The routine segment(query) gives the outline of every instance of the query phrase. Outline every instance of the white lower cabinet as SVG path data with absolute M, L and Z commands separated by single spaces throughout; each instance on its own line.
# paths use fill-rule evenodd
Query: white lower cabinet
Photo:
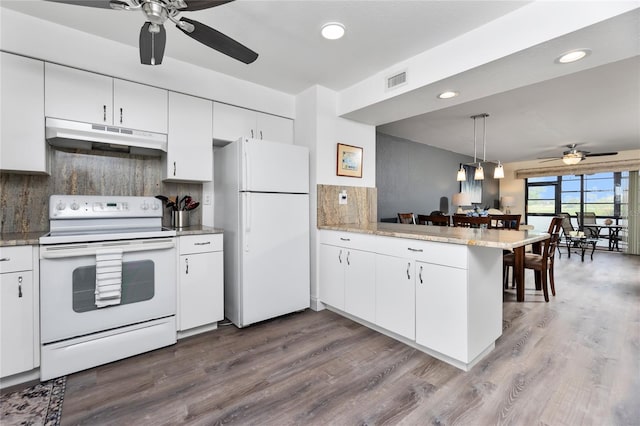
M 223 275 L 223 234 L 205 234 L 202 235 L 179 236 L 178 294 L 177 322 L 178 332 L 216 323 L 224 318 Z
M 412 340 L 415 338 L 415 281 L 416 273 L 415 260 L 384 255 L 375 255 L 375 280 L 376 302 L 375 307 L 376 325 L 397 334 Z
M 38 323 L 37 282 L 34 278 L 33 258 L 34 254 L 33 246 L 19 246 L 17 247 L 0 247 L 0 377 L 5 377 L 31 370 L 39 364 L 37 355 Z
M 467 321 L 467 270 L 421 262 L 417 262 L 417 267 L 419 271 L 419 278 L 416 284 L 415 304 L 416 320 L 415 340 L 419 344 L 459 360 L 466 360 L 468 352 L 467 338 L 468 334 Z

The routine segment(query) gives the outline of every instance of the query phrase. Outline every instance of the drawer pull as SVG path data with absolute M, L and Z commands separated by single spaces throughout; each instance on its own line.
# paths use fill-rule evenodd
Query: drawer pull
M 343 241 L 350 241 L 350 238 L 345 238 L 341 237 L 340 240 Z
M 208 245 L 212 243 L 209 241 L 205 242 L 198 242 L 193 244 L 197 246 Z
M 8 257 L 3 257 L 5 258 L 0 258 L 0 262 L 3 261 L 9 261 L 12 259 Z
M 409 251 L 418 252 L 423 252 L 423 249 L 416 249 L 409 247 L 408 249 Z

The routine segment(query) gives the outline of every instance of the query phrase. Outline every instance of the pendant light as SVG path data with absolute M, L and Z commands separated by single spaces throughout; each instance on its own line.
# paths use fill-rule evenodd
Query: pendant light
M 464 168 L 463 163 L 462 165 L 461 163 L 460 168 L 457 172 L 457 181 L 466 181 L 466 171 Z
M 494 170 L 494 179 L 500 179 L 504 178 L 504 168 L 500 161 L 498 161 L 498 164 Z
M 486 160 L 486 117 L 488 116 L 487 112 L 482 114 L 479 114 L 471 117 L 474 119 L 474 164 L 476 161 L 475 155 L 476 149 L 476 133 L 475 129 L 476 125 L 476 120 L 479 116 L 483 118 L 483 162 L 487 161 Z M 478 161 L 474 176 L 474 180 L 484 180 L 484 172 L 481 161 Z

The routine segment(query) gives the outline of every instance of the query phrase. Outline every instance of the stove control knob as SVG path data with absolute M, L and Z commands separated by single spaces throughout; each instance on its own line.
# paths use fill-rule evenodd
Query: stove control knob
M 152 209 L 154 210 L 158 210 L 160 208 L 160 204 L 159 203 L 155 203 L 152 205 Z
M 149 204 L 145 202 L 141 205 L 141 209 L 145 211 L 149 209 Z
M 61 201 L 56 205 L 56 209 L 60 211 L 64 210 L 66 208 L 66 204 Z
M 70 206 L 72 210 L 78 210 L 80 207 L 78 203 L 74 202 Z

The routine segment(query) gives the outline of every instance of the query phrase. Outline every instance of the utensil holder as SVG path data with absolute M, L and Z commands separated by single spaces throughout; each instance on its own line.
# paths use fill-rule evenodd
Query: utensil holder
M 172 211 L 171 219 L 171 223 L 172 227 L 177 228 L 189 227 L 189 211 L 179 210 L 181 211 Z

